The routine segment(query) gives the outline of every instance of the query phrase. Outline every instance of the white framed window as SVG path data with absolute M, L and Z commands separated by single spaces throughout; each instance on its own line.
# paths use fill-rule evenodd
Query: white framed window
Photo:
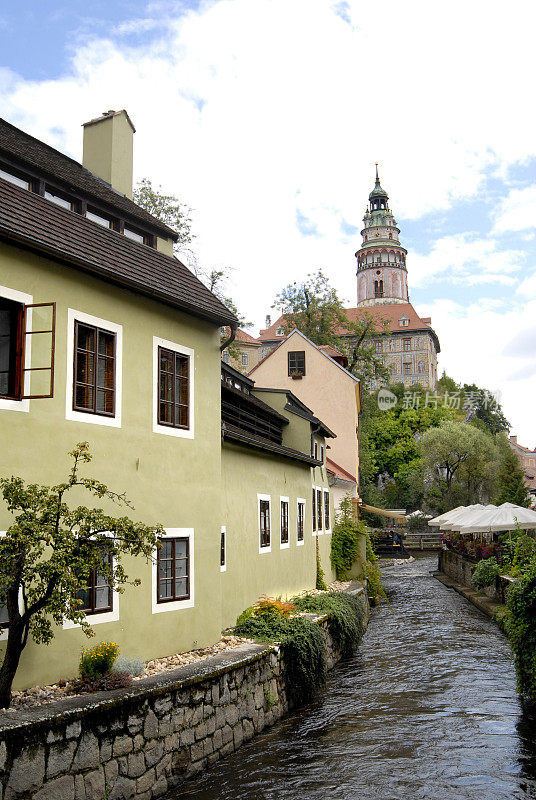
M 66 416 L 67 420 L 120 428 L 122 413 L 122 325 L 73 309 L 68 308 L 67 335 L 66 405 Z M 99 389 L 99 373 L 101 357 L 98 351 L 99 345 L 94 341 L 92 354 L 85 348 L 78 348 L 78 336 L 81 331 L 88 333 L 93 330 L 95 337 L 101 336 L 107 339 L 107 347 L 113 348 L 113 367 L 111 373 L 105 365 L 103 387 Z M 113 404 L 106 408 L 107 414 L 100 413 L 96 404 L 95 411 L 89 411 L 91 402 L 87 402 L 87 397 L 92 398 L 91 392 L 109 394 L 113 389 Z M 80 377 L 85 378 L 86 393 L 90 393 L 82 401 L 89 410 L 83 410 L 73 391 L 81 385 L 78 381 Z M 85 364 L 85 375 L 74 375 L 79 361 L 86 352 L 93 365 Z M 95 387 L 89 387 L 89 383 L 93 381 L 93 375 L 95 380 Z M 112 357 L 102 355 L 104 360 L 109 361 Z M 77 365 L 75 368 L 75 348 L 77 357 Z
M 242 353 L 241 356 L 241 361 L 243 366 L 247 366 L 248 364 L 248 354 L 246 353 Z
M 103 577 L 99 579 L 98 571 L 92 570 L 89 580 L 88 588 L 90 593 L 95 598 L 89 604 L 98 608 L 99 601 L 95 599 L 99 593 L 104 593 L 108 595 L 102 602 L 110 606 L 110 610 L 102 611 L 86 612 L 86 617 L 89 623 L 92 627 L 95 625 L 119 621 L 119 593 L 116 589 L 112 589 Z M 64 620 L 62 628 L 65 630 L 80 628 L 80 625 L 69 620 Z M 117 561 L 113 558 L 113 568 L 115 569 Z M 110 533 L 105 535 L 111 537 L 114 535 Z
M 280 496 L 280 549 L 288 549 L 290 545 L 289 516 L 289 497 L 284 496 Z
M 270 553 L 271 551 L 271 496 L 264 494 L 257 494 L 257 509 L 258 531 L 259 554 Z
M 153 432 L 170 436 L 193 439 L 195 430 L 194 419 L 194 349 L 157 337 L 153 337 Z
M 194 607 L 195 603 L 194 568 L 194 528 L 166 528 L 160 539 L 171 553 L 160 551 L 164 557 L 159 557 L 158 548 L 154 551 L 152 561 L 152 614 L 181 610 Z M 163 588 L 163 582 L 170 584 L 171 600 L 164 596 L 167 592 Z M 184 599 L 174 599 L 172 595 L 184 595 Z M 171 566 L 171 575 L 166 570 L 169 562 Z
M 4 286 L 0 286 L 0 298 L 25 306 L 33 303 L 33 296 Z M 0 398 L 0 410 L 7 410 L 14 411 L 29 412 L 30 408 L 30 399 L 20 399 Z M 26 339 L 24 354 L 24 369 L 29 370 L 31 363 L 31 342 L 32 336 L 28 336 Z M 23 388 L 23 394 L 30 394 L 30 372 L 26 371 L 24 375 Z M 32 309 L 27 309 L 27 328 L 30 332 L 32 323 Z M 0 343 L 0 369 L 3 368 L 2 364 L 3 356 Z
M 12 173 L 4 170 L 5 169 L 0 169 L 0 177 L 9 182 L 15 185 L 28 190 L 30 189 L 30 184 L 29 180 L 23 179 Z
M 226 526 L 221 526 L 220 537 L 220 572 L 225 572 L 227 564 L 227 549 L 226 530 Z
M 304 542 L 305 522 L 305 516 L 306 500 L 303 498 L 297 498 L 297 515 L 296 542 L 297 546 L 303 546 Z
M 323 495 L 324 515 L 324 530 L 326 534 L 331 533 L 331 519 L 330 498 L 330 494 L 329 490 L 324 489 Z
M 322 487 L 315 487 L 316 499 L 316 506 L 317 528 L 317 532 L 320 536 L 324 531 L 323 495 Z

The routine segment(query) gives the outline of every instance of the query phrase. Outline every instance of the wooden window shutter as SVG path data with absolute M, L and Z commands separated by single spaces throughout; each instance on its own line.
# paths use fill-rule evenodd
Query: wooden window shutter
M 33 399 L 52 398 L 54 390 L 55 334 L 56 318 L 56 302 L 46 303 L 28 304 L 24 305 L 22 338 L 23 345 L 22 360 L 22 399 Z M 31 340 L 32 347 L 32 363 L 37 366 L 25 367 L 25 354 Z M 28 330 L 28 310 L 32 310 L 32 330 Z M 30 376 L 26 387 L 26 374 Z M 38 313 L 33 311 L 38 309 Z

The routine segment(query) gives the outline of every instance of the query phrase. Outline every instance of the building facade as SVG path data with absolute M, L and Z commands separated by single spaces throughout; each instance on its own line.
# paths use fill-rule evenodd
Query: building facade
M 93 574 L 80 580 L 84 611 L 99 640 L 116 641 L 124 656 L 146 660 L 211 644 L 235 621 L 236 613 L 263 594 L 286 594 L 314 587 L 318 514 L 313 525 L 313 489 L 321 495 L 322 531 L 331 525 L 329 489 L 320 459 L 311 454 L 312 420 L 253 398 L 252 382 L 233 392 L 222 376 L 220 328 L 238 324 L 233 314 L 171 254 L 175 233 L 131 201 L 133 126 L 125 111 L 111 112 L 85 126 L 85 167 L 0 119 L 0 475 L 49 486 L 66 479 L 71 463 L 68 453 L 79 442 L 88 441 L 94 458 L 88 472 L 118 492 L 125 492 L 136 508 L 127 515 L 146 524 L 162 524 L 165 534 L 151 561 L 128 557 L 123 561 L 129 578 L 142 581 L 116 594 Z M 53 642 L 47 647 L 30 642 L 24 650 L 14 689 L 75 676 L 81 649 L 89 642 L 78 625 L 55 625 Z M 259 415 L 271 422 L 268 436 L 247 429 Z M 0 500 L 0 535 L 14 520 Z M 8 633 L 0 601 L 0 660 Z M 123 513 L 105 497 L 98 503 L 111 516 Z M 329 536 L 321 536 L 323 565 L 328 570 Z M 325 428 L 314 433 L 323 448 Z M 222 427 L 222 407 L 227 415 L 227 427 Z M 300 518 L 303 545 L 298 537 Z M 82 494 L 75 502 L 88 502 Z
M 509 436 L 509 444 L 518 457 L 524 471 L 524 480 L 527 493 L 531 499 L 532 505 L 536 504 L 536 448 L 531 449 L 519 444 L 515 435 Z

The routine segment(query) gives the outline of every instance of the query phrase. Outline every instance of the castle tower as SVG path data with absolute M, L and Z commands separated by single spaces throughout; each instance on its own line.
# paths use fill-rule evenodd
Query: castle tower
M 400 245 L 399 236 L 400 231 L 388 204 L 388 193 L 381 187 L 378 175 L 378 166 L 376 163 L 376 179 L 375 186 L 369 196 L 369 203 L 364 218 L 364 227 L 361 233 L 363 240 L 361 248 L 356 252 L 357 264 L 357 305 L 362 307 L 409 302 L 406 263 L 407 250 Z

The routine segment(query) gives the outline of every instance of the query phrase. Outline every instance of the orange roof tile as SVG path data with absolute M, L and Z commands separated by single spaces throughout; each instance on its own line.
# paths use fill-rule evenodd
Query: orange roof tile
M 326 465 L 327 471 L 333 474 L 340 479 L 356 483 L 356 478 L 338 464 L 328 457 L 326 457 Z

